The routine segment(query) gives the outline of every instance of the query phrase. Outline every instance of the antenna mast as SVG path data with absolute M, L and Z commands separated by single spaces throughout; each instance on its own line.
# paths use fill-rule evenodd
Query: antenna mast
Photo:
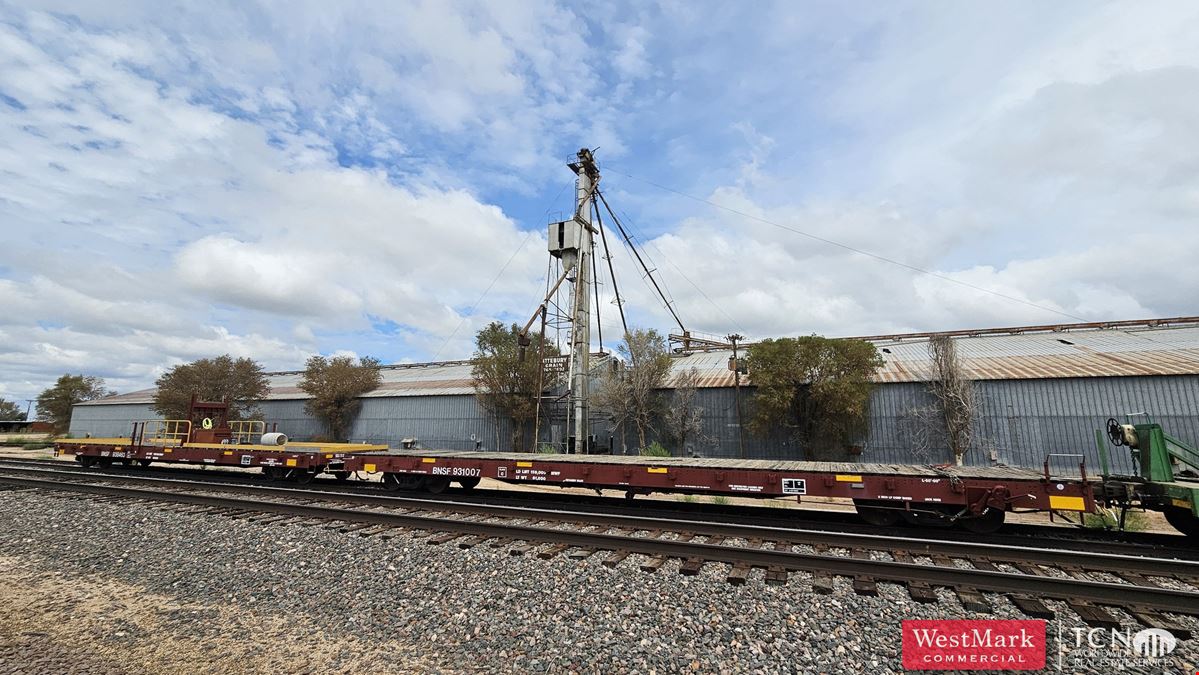
M 571 334 L 568 364 L 572 426 L 568 423 L 568 434 L 573 440 L 572 452 L 583 455 L 589 451 L 589 408 L 591 295 L 592 275 L 593 235 L 597 232 L 591 222 L 596 190 L 601 178 L 591 150 L 584 148 L 579 150 L 574 161 L 569 162 L 568 166 L 576 175 L 576 208 L 572 219 L 549 224 L 548 252 L 561 260 L 565 277 L 573 283 L 571 298 Z

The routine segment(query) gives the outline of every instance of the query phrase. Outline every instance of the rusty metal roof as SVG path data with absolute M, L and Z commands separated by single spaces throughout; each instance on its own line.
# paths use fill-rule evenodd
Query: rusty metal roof
M 963 335 L 952 337 L 969 378 L 979 380 L 992 380 L 1199 374 L 1199 322 L 1191 324 L 1156 327 L 1144 325 L 1120 329 L 1100 328 L 1024 333 Z M 929 335 L 911 337 L 900 335 L 868 339 L 878 348 L 885 363 L 875 379 L 880 382 L 926 382 L 932 369 L 928 351 Z M 732 350 L 715 350 L 681 355 L 676 358 L 672 372 L 675 379 L 686 369 L 697 367 L 700 387 L 731 387 L 734 383 L 733 373 L 727 367 Z M 742 384 L 751 383 L 752 375 L 742 377 Z

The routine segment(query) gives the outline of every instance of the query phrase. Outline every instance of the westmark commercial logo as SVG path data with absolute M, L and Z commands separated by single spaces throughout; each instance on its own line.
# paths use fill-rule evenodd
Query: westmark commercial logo
M 910 670 L 1039 670 L 1046 666 L 1046 622 L 1038 620 L 905 620 L 902 625 L 903 667 Z

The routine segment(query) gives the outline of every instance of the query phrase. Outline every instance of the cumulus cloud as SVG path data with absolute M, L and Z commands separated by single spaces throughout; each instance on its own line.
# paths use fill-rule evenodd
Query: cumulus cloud
M 341 350 L 401 361 L 468 356 L 474 331 L 490 320 L 525 321 L 545 286 L 544 222 L 570 206 L 564 158 L 580 145 L 601 146 L 605 188 L 689 329 L 718 335 L 851 334 L 1192 313 L 1199 277 L 1187 256 L 1198 246 L 1194 111 L 1199 108 L 1199 11 L 1189 5 L 1110 5 L 882 7 L 874 11 L 729 4 L 634 6 L 615 0 L 581 9 L 554 2 L 393 3 L 376 7 L 317 4 L 279 10 L 221 2 L 163 12 L 159 3 L 124 2 L 120 7 L 50 0 L 43 11 L 0 9 L 0 332 L 0 395 L 23 399 L 66 370 L 100 374 L 121 390 L 143 386 L 171 364 L 224 352 L 256 357 L 272 368 L 296 369 L 311 353 Z M 630 322 L 669 329 L 673 321 L 640 270 L 610 236 Z M 611 285 L 604 282 L 599 303 L 607 342 L 620 333 Z M 716 209 L 621 174 L 639 175 L 738 212 Z M 904 263 L 896 265 L 819 240 L 828 239 Z
M 365 342 L 402 354 L 409 339 L 420 350 L 450 334 L 504 260 L 525 243 L 509 274 L 498 280 L 470 323 L 478 323 L 537 293 L 544 240 L 521 230 L 503 211 L 460 188 L 443 188 L 417 181 L 401 187 L 386 170 L 341 164 L 336 141 L 289 122 L 295 104 L 277 90 L 261 90 L 259 98 L 266 115 L 254 119 L 222 109 L 220 101 L 182 85 L 158 81 L 147 70 L 159 54 L 184 60 L 174 48 L 132 32 L 104 33 L 35 13 L 0 26 L 0 89 L 6 97 L 0 108 L 0 170 L 7 176 L 2 200 L 7 243 L 0 259 L 0 322 L 5 348 L 0 355 L 0 395 L 31 394 L 66 369 L 104 375 L 118 389 L 144 385 L 171 364 L 223 352 L 255 357 L 271 367 L 295 368 L 311 352 L 351 346 L 321 338 L 391 324 L 393 345 Z M 367 113 L 355 113 L 353 98 L 342 109 L 371 135 L 384 128 Z M 397 140 L 372 157 L 403 152 Z M 453 350 L 459 355 L 473 331 L 463 333 Z

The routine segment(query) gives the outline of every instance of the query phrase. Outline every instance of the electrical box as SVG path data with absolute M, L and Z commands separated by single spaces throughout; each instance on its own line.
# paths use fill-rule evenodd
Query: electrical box
M 577 221 L 572 219 L 563 221 L 549 223 L 548 240 L 548 252 L 559 259 L 564 251 L 579 251 L 582 235 L 582 225 Z

